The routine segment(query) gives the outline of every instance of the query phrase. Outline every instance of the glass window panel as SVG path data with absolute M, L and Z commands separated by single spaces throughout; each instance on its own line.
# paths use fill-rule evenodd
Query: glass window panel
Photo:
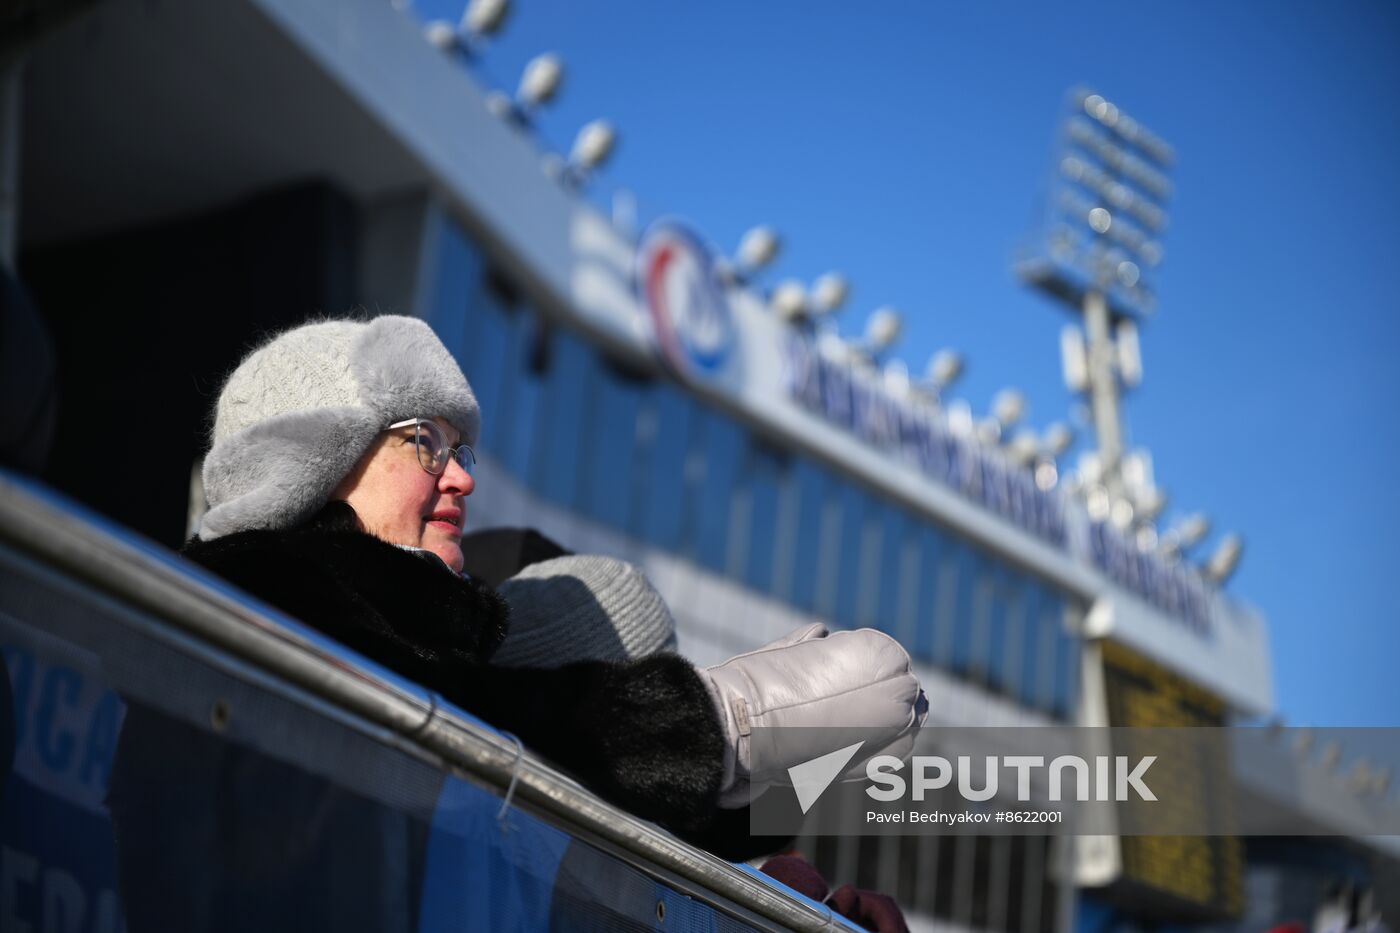
M 1075 711 L 1077 696 L 1080 659 L 1080 646 L 1079 639 L 1067 629 L 1064 618 L 1064 602 L 1060 600 L 1060 620 L 1056 650 L 1055 677 L 1053 692 L 1053 710 L 1056 716 L 1063 719 L 1069 719 Z
M 656 384 L 649 396 L 654 428 L 654 439 L 647 466 L 648 476 L 642 513 L 642 534 L 645 540 L 671 550 L 682 550 L 682 534 L 691 497 L 687 494 L 686 469 L 694 407 L 691 401 L 671 384 L 665 382 Z
M 735 546 L 743 551 L 741 577 L 747 585 L 760 592 L 771 593 L 773 582 L 773 568 L 780 487 L 783 465 L 776 451 L 751 437 L 739 484 L 747 495 L 747 531 L 742 542 L 737 542 Z
M 729 502 L 730 512 L 727 527 L 727 537 L 724 549 L 724 572 L 728 576 L 742 581 L 748 556 L 748 540 L 752 506 L 746 454 L 741 453 L 733 489 Z
M 854 625 L 860 627 L 879 627 L 878 604 L 882 579 L 881 568 L 887 552 L 884 537 L 885 522 L 893 508 L 891 504 L 876 496 L 868 496 L 866 513 L 860 527 L 858 569 Z
M 953 633 L 949 665 L 955 672 L 965 675 L 969 672 L 972 659 L 974 633 L 977 626 L 985 623 L 985 617 L 978 617 L 984 604 L 986 586 L 979 586 L 984 570 L 984 560 L 969 547 L 960 546 L 957 564 L 957 588 L 956 609 L 953 620 Z
M 1047 590 L 1042 598 L 1039 616 L 1039 650 L 1036 661 L 1034 706 L 1047 711 L 1053 710 L 1055 699 L 1055 685 L 1061 627 L 1061 603 L 1054 593 Z
M 541 330 L 539 319 L 533 311 L 522 311 L 511 315 L 508 334 L 505 365 L 502 381 L 503 397 L 510 399 L 511 417 L 500 426 L 497 436 L 497 446 L 502 463 L 510 473 L 524 483 L 529 481 L 531 453 L 537 434 L 537 423 L 543 383 L 541 364 L 547 338 Z
M 1021 665 L 1020 655 L 1023 650 L 1024 638 L 1023 631 L 1027 581 L 1022 575 L 1008 572 L 1005 586 L 999 594 L 994 612 L 994 633 L 991 658 L 991 683 L 994 689 L 1012 696 L 1018 696 L 1018 678 Z
M 939 638 L 942 627 L 951 625 L 956 593 L 956 580 L 952 569 L 952 549 L 945 533 L 931 525 L 924 525 L 919 528 L 920 550 L 919 564 L 920 581 L 915 618 L 915 627 L 911 651 L 923 660 L 945 665 L 948 657 L 939 650 L 945 639 Z
M 1030 581 L 1024 589 L 1019 661 L 1014 672 L 1014 695 L 1025 705 L 1035 707 L 1041 705 L 1038 690 L 1039 673 L 1041 669 L 1041 655 L 1050 643 L 1044 636 L 1044 604 L 1048 596 L 1045 587 L 1036 581 Z
M 892 552 L 884 570 L 889 574 L 889 578 L 882 587 L 881 612 L 888 620 L 891 633 L 908 650 L 913 650 L 918 626 L 917 615 L 922 584 L 922 547 L 924 543 L 923 529 L 916 519 L 906 513 L 900 513 L 898 527 L 888 540 L 898 541 L 897 549 Z
M 498 442 L 503 426 L 509 422 L 510 416 L 508 397 L 503 394 L 503 383 L 506 367 L 511 318 L 517 316 L 501 306 L 488 291 L 483 290 L 473 319 L 474 327 L 473 343 L 477 345 L 472 368 L 466 375 L 476 397 L 481 411 L 481 434 L 479 444 L 483 452 L 497 457 L 501 456 Z
M 997 562 L 981 554 L 980 567 L 973 584 L 973 623 L 971 627 L 966 671 L 969 679 L 980 686 L 987 686 L 989 680 L 988 663 L 988 653 L 996 591 L 999 583 Z
M 966 669 L 968 677 L 974 682 L 984 686 L 989 684 L 989 668 L 990 644 L 993 636 L 994 612 L 997 592 L 1002 584 L 1000 563 L 984 555 L 978 555 L 978 568 L 974 578 L 973 587 L 972 616 Z
M 634 429 L 633 446 L 632 481 L 626 490 L 619 490 L 620 494 L 627 497 L 628 504 L 625 528 L 629 535 L 635 539 L 642 539 L 653 471 L 652 464 L 657 453 L 658 415 L 656 399 L 656 382 L 650 380 L 638 386 L 638 406 Z
M 454 222 L 445 218 L 436 227 L 438 235 L 436 243 L 437 253 L 433 281 L 424 285 L 432 290 L 424 306 L 427 320 L 448 349 L 455 355 L 464 372 L 471 373 L 476 363 L 477 344 L 474 329 L 476 313 L 474 299 L 485 266 L 482 255 Z
M 540 402 L 534 454 L 531 469 L 531 486 L 547 499 L 564 506 L 573 507 L 578 500 L 581 472 L 580 461 L 586 454 L 581 442 L 586 421 L 585 404 L 591 369 L 597 365 L 595 355 L 581 340 L 570 332 L 558 330 L 550 338 L 547 369 L 543 376 L 542 398 Z
M 938 601 L 945 597 L 938 571 L 944 560 L 945 543 L 943 534 L 929 524 L 920 524 L 916 533 L 918 538 L 918 590 L 914 613 L 914 630 L 909 649 L 915 656 L 925 661 L 934 661 L 937 655 L 938 631 Z
M 808 460 L 799 458 L 791 475 L 791 481 L 796 491 L 795 526 L 792 568 L 791 602 L 800 609 L 810 612 L 816 611 L 819 556 L 822 534 L 822 518 L 827 509 L 830 481 L 825 470 Z
M 831 474 L 826 484 L 822 502 L 817 557 L 814 606 L 816 613 L 829 621 L 835 621 L 839 562 L 841 558 L 844 521 L 843 507 L 849 485 L 842 477 Z
M 849 483 L 843 486 L 841 493 L 841 528 L 836 573 L 836 591 L 833 621 L 837 626 L 850 627 L 857 625 L 858 602 L 861 594 L 862 546 L 866 541 L 865 522 L 870 506 L 869 496 L 859 487 Z
M 703 430 L 697 432 L 696 439 L 703 454 L 703 467 L 698 494 L 697 535 L 697 556 L 702 564 L 717 572 L 725 573 L 729 525 L 733 496 L 743 441 L 741 429 L 726 417 L 707 408 L 703 413 Z
M 590 422 L 584 445 L 586 471 L 584 481 L 583 509 L 589 515 L 618 530 L 627 530 L 631 501 L 630 493 L 634 477 L 636 430 L 642 393 L 637 382 L 623 375 L 603 360 L 594 372 L 592 395 L 589 402 Z
M 771 592 L 776 599 L 789 604 L 793 602 L 794 563 L 797 558 L 797 539 L 801 490 L 797 476 L 799 459 L 791 455 L 785 455 L 778 478 L 778 489 L 775 515 L 772 581 Z
M 901 573 L 905 560 L 906 531 L 909 521 L 903 508 L 891 503 L 884 508 L 877 528 L 878 546 L 872 577 L 876 585 L 871 603 L 869 620 L 863 623 L 892 634 L 898 641 Z

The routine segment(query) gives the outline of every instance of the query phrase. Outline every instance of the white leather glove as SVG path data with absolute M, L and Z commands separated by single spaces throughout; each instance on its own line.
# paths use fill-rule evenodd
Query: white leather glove
M 786 769 L 832 751 L 829 732 L 809 727 L 845 727 L 865 738 L 862 759 L 877 753 L 907 757 L 928 710 L 907 652 L 891 637 L 873 629 L 844 630 L 831 634 L 824 624 L 811 624 L 763 647 L 699 671 L 715 703 L 727 741 L 720 801 L 721 807 L 740 808 L 771 785 L 790 783 Z M 758 751 L 761 773 L 754 773 L 751 734 L 753 727 L 785 727 L 781 730 L 762 733 L 766 746 Z

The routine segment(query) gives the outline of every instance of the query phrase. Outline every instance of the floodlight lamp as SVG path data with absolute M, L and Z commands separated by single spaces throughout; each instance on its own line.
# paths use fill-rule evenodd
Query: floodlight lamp
M 1176 537 L 1182 549 L 1187 549 L 1196 545 L 1208 535 L 1211 528 L 1210 519 L 1203 513 L 1198 512 L 1187 516 L 1174 527 Z
M 557 93 L 562 82 L 563 72 L 563 64 L 561 59 L 553 53 L 544 53 L 533 58 L 524 69 L 516 96 L 521 106 L 527 110 L 532 110 L 552 100 Z
M 992 401 L 992 414 L 1004 429 L 1011 427 L 1020 421 L 1026 412 L 1026 404 L 1023 394 L 1015 388 L 1008 388 L 1000 390 Z
M 1206 564 L 1204 570 L 1206 577 L 1218 585 L 1224 585 L 1237 569 L 1243 554 L 1243 540 L 1238 534 L 1230 533 L 1223 538 Z
M 499 31 L 509 13 L 510 7 L 508 0 L 471 0 L 464 13 L 462 20 L 462 29 L 474 36 L 489 36 Z
M 424 36 L 429 43 L 441 51 L 446 52 L 456 51 L 460 46 L 460 40 L 456 29 L 453 24 L 445 20 L 433 20 L 426 24 L 423 31 Z
M 786 279 L 779 283 L 773 290 L 769 300 L 769 305 L 772 311 L 784 320 L 795 321 L 803 318 L 807 315 L 808 303 L 805 287 L 801 281 L 794 279 Z
M 1034 431 L 1026 428 L 1021 428 L 1013 435 L 1007 447 L 1008 454 L 1013 462 L 1019 466 L 1028 466 L 1033 462 L 1039 451 L 1039 441 Z
M 738 251 L 738 260 L 741 267 L 747 272 L 751 273 L 760 269 L 772 262 L 780 250 L 781 242 L 779 235 L 773 228 L 765 225 L 759 225 L 747 231 L 741 239 Z
M 1140 278 L 1140 270 L 1136 263 L 1129 260 L 1124 260 L 1119 262 L 1116 269 L 1118 281 L 1126 288 L 1133 288 L 1138 282 Z
M 1152 522 L 1160 515 L 1165 508 L 1168 501 L 1168 496 L 1164 491 L 1156 487 L 1152 487 L 1136 497 L 1135 505 L 1139 519 L 1145 522 Z
M 576 138 L 571 152 L 570 163 L 586 173 L 594 170 L 607 160 L 615 148 L 617 135 L 613 125 L 605 120 L 599 119 L 590 122 L 581 128 Z
M 866 344 L 872 352 L 878 353 L 888 349 L 899 338 L 902 328 L 902 323 L 898 310 L 886 305 L 873 312 L 867 322 L 865 333 Z
M 951 349 L 946 348 L 938 351 L 930 358 L 926 371 L 927 377 L 940 389 L 945 389 L 957 380 L 963 373 L 965 366 L 965 361 L 962 355 Z
M 839 309 L 846 301 L 849 291 L 849 285 L 844 276 L 836 272 L 829 272 L 819 277 L 813 285 L 811 296 L 812 311 L 819 314 L 829 314 Z

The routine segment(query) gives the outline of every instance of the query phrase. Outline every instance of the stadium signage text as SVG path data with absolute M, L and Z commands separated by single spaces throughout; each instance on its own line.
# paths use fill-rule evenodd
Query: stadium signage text
M 921 470 L 1023 528 L 1057 545 L 1066 543 L 1064 508 L 1060 499 L 1037 488 L 1029 471 L 1018 469 L 971 438 L 950 431 L 945 419 L 927 404 L 895 398 L 879 382 L 878 375 L 826 357 L 811 339 L 792 333 L 786 347 L 786 391 L 798 404 L 862 439 L 918 466 Z
M 1204 635 L 1209 629 L 1211 595 L 1196 570 L 1183 564 L 1168 564 L 1154 553 L 1142 551 L 1109 524 L 1091 521 L 1081 506 L 1068 501 L 1059 491 L 1037 488 L 1031 471 L 1012 464 L 999 451 L 951 429 L 941 413 L 919 400 L 896 397 L 884 387 L 878 373 L 823 354 L 814 339 L 795 332 L 787 335 L 784 351 L 784 389 L 797 404 L 868 443 L 918 467 L 924 473 L 1022 528 L 1100 569 L 1111 580 Z
M 1116 583 L 1136 594 L 1174 618 L 1185 621 L 1192 629 L 1205 636 L 1210 631 L 1211 594 L 1199 573 L 1186 563 L 1169 564 L 1154 553 L 1142 551 L 1107 522 L 1090 522 L 1085 515 L 1082 520 L 1083 533 L 1072 535 L 1071 540 L 1088 539 L 1082 547 L 1072 547 L 1072 551 L 1086 557 Z

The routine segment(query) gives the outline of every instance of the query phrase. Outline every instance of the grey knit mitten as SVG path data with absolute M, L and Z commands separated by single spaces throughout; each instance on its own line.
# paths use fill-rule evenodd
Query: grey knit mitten
M 511 621 L 505 641 L 492 659 L 499 666 L 553 668 L 579 661 L 614 661 L 633 660 L 662 651 L 675 652 L 677 644 L 675 622 L 663 599 L 636 565 L 601 555 L 567 555 L 531 564 L 501 584 L 499 591 L 511 608 Z

